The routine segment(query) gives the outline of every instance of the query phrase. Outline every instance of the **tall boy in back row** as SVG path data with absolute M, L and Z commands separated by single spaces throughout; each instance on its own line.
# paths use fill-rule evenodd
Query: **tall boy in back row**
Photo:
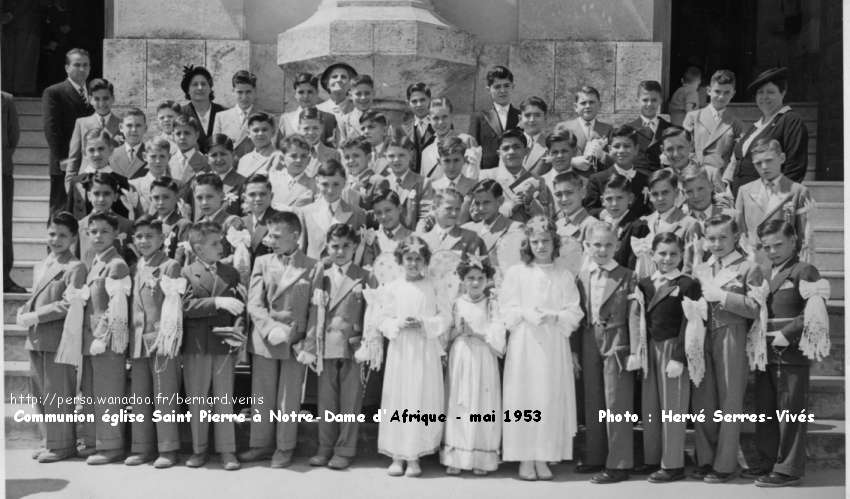
M 637 148 L 637 156 L 635 160 L 635 168 L 648 177 L 655 171 L 661 168 L 660 161 L 661 136 L 663 131 L 672 124 L 658 115 L 663 100 L 661 84 L 656 81 L 646 80 L 640 82 L 638 86 L 637 99 L 640 112 L 640 116 L 627 124 L 636 130 Z
M 492 105 L 489 109 L 483 110 L 475 113 L 470 117 L 469 133 L 482 148 L 482 156 L 480 168 L 483 170 L 496 168 L 499 164 L 499 157 L 498 150 L 502 134 L 506 131 L 517 127 L 520 120 L 520 110 L 513 106 L 510 101 L 511 96 L 514 86 L 514 76 L 509 69 L 503 66 L 494 66 L 486 75 L 487 86 Z

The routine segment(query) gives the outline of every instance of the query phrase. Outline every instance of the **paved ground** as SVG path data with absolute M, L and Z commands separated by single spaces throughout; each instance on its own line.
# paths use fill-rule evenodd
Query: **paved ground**
M 7 450 L 5 454 L 6 496 L 10 498 L 110 498 L 229 498 L 250 499 L 268 497 L 310 498 L 343 497 L 347 499 L 414 498 L 446 497 L 448 493 L 457 498 L 524 498 L 602 497 L 625 499 L 642 497 L 692 499 L 722 495 L 723 499 L 768 497 L 773 499 L 815 496 L 820 499 L 845 497 L 845 476 L 843 470 L 822 470 L 813 472 L 802 487 L 770 490 L 759 489 L 741 478 L 725 485 L 709 485 L 690 480 L 667 485 L 655 485 L 638 478 L 619 484 L 603 486 L 590 484 L 586 476 L 572 473 L 572 464 L 562 464 L 553 468 L 556 478 L 551 482 L 524 482 L 516 479 L 516 464 L 505 465 L 499 472 L 487 477 L 448 477 L 434 459 L 423 462 L 424 474 L 421 478 L 390 478 L 384 472 L 389 460 L 374 458 L 357 462 L 352 468 L 343 472 L 308 467 L 305 458 L 297 458 L 294 466 L 284 470 L 270 470 L 268 464 L 248 465 L 236 472 L 224 472 L 215 460 L 204 469 L 189 469 L 182 465 L 166 470 L 157 470 L 149 466 L 130 468 L 123 465 L 110 465 L 94 468 L 76 460 L 42 466 L 31 459 L 29 450 Z

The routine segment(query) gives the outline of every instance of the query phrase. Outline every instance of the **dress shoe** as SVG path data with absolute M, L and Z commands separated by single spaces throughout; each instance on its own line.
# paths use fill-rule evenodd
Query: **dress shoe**
M 66 449 L 45 449 L 39 454 L 37 459 L 39 463 L 51 463 L 61 461 L 75 456 L 75 448 L 68 448 Z
M 153 464 L 155 468 L 162 469 L 169 468 L 175 465 L 177 461 L 177 452 L 164 452 L 159 454 L 159 455 Z
M 89 456 L 86 460 L 86 464 L 91 465 L 102 465 L 120 461 L 124 453 L 120 448 L 115 450 L 101 451 Z
M 766 487 L 771 488 L 791 486 L 795 486 L 800 484 L 802 478 L 772 471 L 769 474 L 762 476 L 755 480 L 755 485 L 759 487 Z
M 402 476 L 404 473 L 403 465 L 401 460 L 393 460 L 392 464 L 388 468 L 387 472 L 389 476 Z
M 40 454 L 48 450 L 44 447 L 40 447 L 40 448 L 33 450 L 31 456 L 33 460 L 37 460 Z
M 770 473 L 770 469 L 767 469 L 759 467 L 755 467 L 753 468 L 749 468 L 741 471 L 741 476 L 744 478 L 755 479 Z
M 404 475 L 408 477 L 417 477 L 421 475 L 422 471 L 420 466 L 418 460 L 408 460 L 407 465 Z
M 87 446 L 83 445 L 77 449 L 77 456 L 81 458 L 86 459 L 91 456 L 97 453 L 97 449 L 93 446 Z
M 704 465 L 696 468 L 690 473 L 689 477 L 698 480 L 702 481 L 712 470 L 710 465 Z
M 154 460 L 156 456 L 153 454 L 132 454 L 125 459 L 124 464 L 130 466 L 137 466 Z
M 4 293 L 27 293 L 27 290 L 13 281 L 8 281 L 4 283 Z
M 578 464 L 575 469 L 576 473 L 586 474 L 597 473 L 603 471 L 603 466 L 599 465 Z
M 266 448 L 252 448 L 239 454 L 238 458 L 240 462 L 253 462 L 265 460 L 270 458 L 274 453 L 274 449 Z
M 292 462 L 293 451 L 284 451 L 279 449 L 275 450 L 271 459 L 271 468 L 284 468 L 289 466 Z
M 224 470 L 231 471 L 240 469 L 241 465 L 236 456 L 235 453 L 229 452 L 222 452 L 220 455 L 222 465 Z
M 684 468 L 666 469 L 662 468 L 648 476 L 648 481 L 652 483 L 667 483 L 684 479 L 685 477 Z
M 310 466 L 320 467 L 323 466 L 327 466 L 330 460 L 329 456 L 318 454 L 310 458 L 309 463 Z
M 200 453 L 194 454 L 186 461 L 186 466 L 192 468 L 198 468 L 203 467 L 207 462 L 209 456 L 205 453 Z
M 734 478 L 734 473 L 728 472 L 729 473 L 720 472 L 713 470 L 707 474 L 703 480 L 706 483 L 724 483 L 729 481 Z
M 617 469 L 606 469 L 601 472 L 593 476 L 590 483 L 599 484 L 606 484 L 615 483 L 628 480 L 629 474 L 627 470 Z
M 656 464 L 643 464 L 633 468 L 631 472 L 633 474 L 644 475 L 648 475 L 654 473 L 660 469 L 660 465 Z
M 473 469 L 473 474 L 477 476 L 485 476 L 489 474 L 490 473 L 486 470 L 480 469 Z
M 340 456 L 334 455 L 328 463 L 328 468 L 336 470 L 344 470 L 350 466 L 351 459 L 347 457 Z

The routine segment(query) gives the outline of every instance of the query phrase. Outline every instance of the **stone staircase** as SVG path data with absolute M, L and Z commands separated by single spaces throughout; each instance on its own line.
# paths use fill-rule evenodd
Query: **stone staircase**
M 815 226 L 818 269 L 832 283 L 832 297 L 829 308 L 833 348 L 829 358 L 812 366 L 811 393 L 809 399 L 809 410 L 816 416 L 816 422 L 809 425 L 808 453 L 813 466 L 843 467 L 845 455 L 844 361 L 844 253 L 843 182 L 826 182 L 806 181 L 818 204 L 819 210 Z M 46 255 L 44 228 L 48 213 L 48 151 L 42 132 L 41 107 L 39 99 L 17 99 L 22 131 L 21 140 L 15 155 L 15 197 L 13 219 L 13 244 L 16 259 L 12 275 L 21 286 L 32 287 L 32 267 Z M 15 423 L 11 417 L 21 405 L 9 403 L 11 394 L 29 393 L 29 366 L 27 353 L 24 348 L 26 331 L 13 324 L 17 309 L 27 300 L 28 294 L 6 294 L 4 298 L 4 361 L 6 437 L 8 447 L 32 447 L 38 444 L 38 430 L 35 424 Z M 811 132 L 810 153 L 814 154 L 817 119 L 804 105 L 793 105 L 803 113 Z M 364 429 L 360 445 L 365 454 L 374 454 L 374 428 Z M 314 425 L 307 425 L 302 437 L 308 447 L 315 446 Z M 753 428 L 747 426 L 741 440 L 745 451 L 752 448 Z M 754 113 L 741 106 L 736 112 L 747 117 Z M 813 155 L 809 164 L 814 165 Z

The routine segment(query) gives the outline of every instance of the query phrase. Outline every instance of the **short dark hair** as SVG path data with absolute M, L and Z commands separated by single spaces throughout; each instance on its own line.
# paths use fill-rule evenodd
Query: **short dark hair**
M 459 136 L 450 136 L 450 137 L 439 139 L 437 143 L 437 151 L 440 158 L 455 153 L 463 155 L 467 149 L 465 142 Z
M 603 192 L 608 189 L 620 190 L 631 194 L 630 186 L 631 188 L 631 183 L 628 178 L 624 176 L 617 173 L 613 173 L 608 179 L 605 183 L 603 187 Z
M 373 89 L 374 89 L 374 82 L 371 76 L 367 74 L 360 74 L 356 76 L 351 80 L 351 88 L 360 85 L 366 85 Z
M 303 72 L 297 74 L 294 80 L 292 85 L 293 89 L 297 89 L 297 87 L 303 84 L 306 84 L 311 86 L 318 90 L 319 83 L 317 77 L 311 73 Z
M 398 194 L 387 186 L 379 185 L 372 193 L 369 199 L 370 205 L 374 207 L 378 203 L 384 201 L 389 202 L 399 208 L 401 204 Z
M 197 175 L 193 182 L 193 192 L 194 188 L 203 185 L 208 185 L 212 187 L 219 192 L 223 192 L 224 185 L 222 180 L 218 174 L 210 172 L 205 172 Z
M 453 105 L 451 101 L 448 97 L 438 97 L 433 99 L 432 99 L 429 105 L 429 109 L 437 107 L 447 107 L 451 113 L 454 110 Z
M 710 83 L 722 84 L 723 85 L 729 84 L 734 85 L 736 84 L 736 76 L 734 72 L 730 70 L 726 69 L 720 69 L 715 71 L 711 77 Z
M 250 184 L 261 184 L 265 185 L 268 190 L 271 191 L 272 187 L 269 179 L 267 175 L 260 173 L 255 173 L 250 176 L 245 180 L 244 185 L 246 186 Z
M 356 230 L 346 223 L 334 223 L 329 229 L 326 236 L 326 242 L 330 243 L 333 237 L 347 239 L 355 245 L 360 244 L 360 237 Z
M 757 227 L 757 235 L 760 239 L 770 235 L 779 234 L 788 238 L 797 238 L 797 233 L 795 227 L 790 223 L 783 219 L 772 219 L 764 222 Z
M 232 153 L 234 152 L 234 145 L 232 139 L 226 135 L 221 133 L 216 133 L 210 137 L 208 146 L 210 151 L 214 147 L 219 146 Z
M 256 111 L 249 116 L 247 120 L 247 125 L 250 127 L 251 124 L 255 122 L 264 122 L 269 124 L 273 129 L 275 126 L 274 117 L 267 113 L 260 111 Z
M 359 149 L 366 155 L 370 155 L 372 151 L 372 146 L 364 136 L 357 136 L 352 138 L 348 139 L 341 143 L 339 147 L 340 150 L 350 149 L 354 148 Z
M 373 109 L 370 109 L 362 114 L 359 120 L 359 124 L 363 125 L 370 122 L 375 122 L 387 126 L 388 122 L 386 116 L 382 113 Z
M 612 143 L 614 138 L 625 138 L 629 140 L 637 147 L 637 141 L 636 130 L 632 127 L 628 125 L 623 125 L 613 129 L 611 133 L 611 141 Z
M 660 83 L 654 80 L 644 80 L 638 83 L 638 95 L 641 91 L 646 92 L 656 92 L 662 95 L 662 87 Z
M 537 96 L 531 96 L 521 101 L 519 108 L 522 113 L 525 109 L 529 106 L 537 107 L 543 111 L 544 115 L 548 113 L 548 106 L 545 101 L 541 98 Z
M 414 92 L 419 92 L 424 94 L 430 99 L 432 95 L 430 89 L 426 83 L 422 82 L 417 82 L 409 85 L 406 90 L 406 99 L 409 101 L 411 97 Z
M 684 135 L 689 142 L 691 139 L 690 133 L 682 127 L 676 125 L 672 125 L 666 128 L 665 128 L 661 135 L 661 139 L 662 145 L 665 140 L 670 139 Z
M 179 103 L 175 101 L 171 100 L 165 100 L 158 105 L 156 109 L 157 113 L 164 109 L 169 109 L 173 111 L 179 115 L 182 114 L 182 109 Z
M 96 172 L 90 177 L 89 184 L 91 187 L 95 184 L 104 185 L 110 188 L 114 193 L 118 194 L 120 191 L 120 187 L 118 178 L 115 173 L 107 172 Z
M 150 227 L 154 230 L 158 232 L 163 233 L 163 229 L 161 220 L 156 217 L 152 215 L 147 214 L 140 217 L 134 221 L 133 226 L 134 232 L 142 227 Z
M 122 120 L 130 116 L 134 116 L 142 118 L 145 123 L 147 122 L 147 118 L 144 112 L 140 109 L 136 107 L 132 107 L 123 113 L 121 118 Z
M 547 149 L 551 149 L 554 144 L 560 142 L 566 142 L 574 151 L 577 147 L 577 136 L 569 130 L 562 128 L 563 129 L 558 129 L 546 135 L 545 142 Z
M 420 249 L 419 249 L 418 253 L 424 260 L 426 265 L 430 264 L 432 253 L 426 242 L 417 235 L 411 234 L 399 243 L 394 251 L 394 255 L 397 263 L 401 265 L 405 254 L 412 251 L 411 246 L 418 245 Z
M 105 222 L 112 227 L 113 230 L 118 230 L 118 220 L 115 216 L 110 213 L 104 212 L 90 214 L 88 220 L 88 226 L 97 221 L 101 221 Z
M 648 187 L 651 189 L 654 184 L 661 182 L 666 182 L 670 184 L 673 189 L 678 189 L 678 178 L 676 174 L 669 168 L 663 168 L 653 172 L 650 177 L 648 181 Z
M 56 211 L 51 217 L 48 225 L 60 225 L 66 227 L 73 235 L 77 235 L 79 231 L 79 225 L 78 221 L 74 216 L 74 215 L 66 211 Z
M 659 244 L 675 244 L 679 247 L 680 251 L 684 252 L 685 246 L 684 240 L 673 232 L 663 232 L 659 233 L 653 238 L 651 247 L 654 252 Z
M 739 231 L 738 224 L 734 218 L 728 214 L 723 213 L 721 214 L 715 215 L 709 218 L 705 221 L 705 225 L 706 229 L 709 227 L 723 226 L 721 225 L 729 224 L 731 229 L 736 235 Z
M 203 222 L 196 222 L 190 226 L 187 232 L 187 239 L 190 245 L 194 249 L 199 244 L 203 243 L 209 235 L 213 235 L 213 234 L 221 236 L 224 233 L 221 225 L 215 222 L 209 221 L 205 221 Z
M 176 194 L 179 192 L 179 186 L 175 180 L 168 176 L 164 176 L 160 178 L 153 180 L 150 185 L 151 190 L 155 187 L 159 187 L 164 188 L 170 190 Z
M 78 55 L 87 57 L 91 61 L 90 53 L 86 50 L 81 48 L 73 48 L 66 52 L 65 57 L 65 65 L 69 65 L 71 56 L 76 54 Z
M 514 139 L 518 140 L 522 144 L 524 148 L 528 148 L 528 143 L 525 135 L 523 131 L 517 128 L 513 128 L 507 130 L 502 133 L 499 139 L 499 146 L 503 143 L 508 139 Z
M 266 225 L 276 225 L 280 224 L 288 226 L 291 231 L 300 233 L 302 229 L 301 221 L 296 213 L 289 211 L 276 211 L 267 216 Z
M 111 97 L 114 97 L 114 87 L 112 83 L 105 79 L 101 78 L 95 78 L 87 83 L 88 91 L 88 95 L 91 96 L 94 92 L 104 90 L 108 91 Z
M 279 136 L 276 146 L 281 151 L 285 153 L 292 147 L 296 147 L 310 151 L 312 147 L 307 140 L 301 135 L 295 134 L 293 135 Z
M 601 101 L 600 92 L 595 88 L 591 86 L 587 85 L 582 85 L 575 93 L 575 101 L 577 102 L 579 98 L 579 94 L 592 95 L 596 97 L 597 101 Z
M 320 120 L 320 114 L 318 109 L 314 107 L 308 107 L 310 108 L 305 108 L 300 111 L 298 117 L 299 125 L 301 121 L 311 120 Z
M 472 195 L 480 193 L 487 193 L 491 194 L 496 198 L 503 197 L 504 193 L 502 186 L 495 179 L 482 179 L 470 190 L 469 194 Z
M 492 85 L 496 79 L 503 79 L 511 81 L 509 82 L 514 82 L 514 76 L 512 72 L 506 67 L 501 65 L 496 65 L 491 68 L 486 74 L 486 81 L 488 87 Z
M 553 186 L 562 183 L 567 183 L 576 187 L 581 188 L 585 188 L 585 182 L 584 178 L 573 170 L 569 170 L 564 172 L 558 173 L 554 178 L 552 184 Z
M 174 121 L 174 126 L 175 128 L 179 126 L 188 127 L 194 130 L 196 134 L 200 136 L 203 131 L 200 123 L 195 117 L 184 114 L 180 114 Z
M 338 175 L 345 179 L 346 175 L 345 169 L 339 161 L 333 158 L 328 158 L 321 164 L 314 177 L 330 177 Z
M 237 84 L 248 84 L 255 88 L 257 83 L 257 77 L 252 73 L 246 70 L 240 70 L 233 74 L 232 81 L 232 86 L 235 88 Z

